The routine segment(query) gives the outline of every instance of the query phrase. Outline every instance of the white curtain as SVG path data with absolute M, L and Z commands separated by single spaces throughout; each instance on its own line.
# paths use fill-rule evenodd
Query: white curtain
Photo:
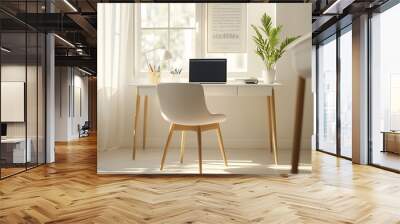
M 98 106 L 97 111 L 98 115 L 97 146 L 99 151 L 127 148 L 132 145 L 132 129 L 135 97 L 136 91 L 129 84 L 134 78 L 134 61 L 135 50 L 134 27 L 134 4 L 125 3 L 106 3 L 102 4 L 98 4 L 97 43 L 98 48 L 97 59 L 98 63 L 97 68 L 98 69 L 97 82 Z

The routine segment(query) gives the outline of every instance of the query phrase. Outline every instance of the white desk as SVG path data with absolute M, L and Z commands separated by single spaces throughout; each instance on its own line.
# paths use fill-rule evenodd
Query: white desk
M 15 163 L 20 163 L 31 162 L 31 148 L 32 142 L 30 138 L 27 138 L 27 143 L 26 152 L 25 149 L 25 138 L 4 138 L 6 139 L 1 139 L 1 144 L 8 145 L 14 145 L 13 149 L 13 157 L 12 162 Z
M 277 148 L 276 125 L 275 102 L 275 97 L 274 88 L 282 85 L 278 84 L 246 84 L 242 81 L 228 81 L 227 83 L 221 84 L 201 84 L 203 85 L 206 96 L 265 96 L 267 101 L 267 105 L 270 134 L 271 150 L 276 152 Z M 134 122 L 134 132 L 133 155 L 133 159 L 135 159 L 137 140 L 137 134 L 138 118 L 140 113 L 141 97 L 144 96 L 143 139 L 143 150 L 146 146 L 147 115 L 148 107 L 148 96 L 153 96 L 157 95 L 156 86 L 158 85 L 145 82 L 139 82 L 129 84 L 137 88 L 136 106 L 136 110 Z M 277 159 L 275 156 L 275 162 L 277 165 Z

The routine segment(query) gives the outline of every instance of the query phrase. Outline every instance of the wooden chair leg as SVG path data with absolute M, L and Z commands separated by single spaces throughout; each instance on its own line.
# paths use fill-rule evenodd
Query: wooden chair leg
M 298 80 L 297 95 L 295 119 L 294 135 L 292 157 L 292 163 L 291 172 L 294 173 L 298 173 L 298 166 L 299 162 L 301 145 L 302 127 L 303 122 L 304 104 L 304 100 L 305 90 L 306 80 L 303 78 L 299 78 Z
M 202 173 L 202 142 L 201 131 L 201 127 L 199 126 L 197 130 L 198 145 L 198 149 L 199 165 L 199 171 L 201 175 Z
M 184 152 L 185 136 L 184 138 L 185 133 L 186 132 L 182 131 L 181 136 L 181 141 L 180 156 L 180 163 L 183 163 Z
M 225 152 L 224 147 L 222 136 L 220 128 L 220 127 L 219 123 L 217 129 L 218 140 L 220 151 L 221 154 L 224 161 L 225 166 L 229 166 L 228 165 Z
M 163 170 L 164 165 L 165 161 L 168 148 L 174 131 L 174 124 L 171 124 L 169 131 L 169 132 L 166 143 L 164 147 L 163 154 L 161 162 L 160 170 Z

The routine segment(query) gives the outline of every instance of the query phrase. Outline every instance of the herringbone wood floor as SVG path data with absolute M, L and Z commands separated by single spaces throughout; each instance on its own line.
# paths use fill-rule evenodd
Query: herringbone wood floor
M 179 223 L 386 223 L 400 223 L 400 175 L 366 166 L 353 165 L 348 161 L 320 153 L 313 153 L 313 174 L 308 175 L 278 176 L 175 176 L 171 177 L 159 176 L 101 176 L 96 174 L 96 139 L 92 137 L 68 144 L 57 144 L 57 162 L 51 165 L 43 166 L 19 175 L 0 181 L 0 223 Z

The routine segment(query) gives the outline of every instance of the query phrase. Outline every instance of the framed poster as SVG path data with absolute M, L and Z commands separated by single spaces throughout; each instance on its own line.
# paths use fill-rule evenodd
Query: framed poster
M 246 34 L 247 28 L 247 4 L 229 3 L 207 3 L 207 53 L 245 53 L 247 45 L 247 38 Z

